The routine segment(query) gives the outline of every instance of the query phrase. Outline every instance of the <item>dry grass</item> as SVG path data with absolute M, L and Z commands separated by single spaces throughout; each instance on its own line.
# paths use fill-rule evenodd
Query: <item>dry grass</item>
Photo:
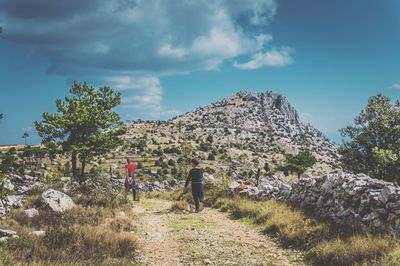
M 170 211 L 175 212 L 190 212 L 190 206 L 188 202 L 186 201 L 177 201 L 179 202 L 175 202 L 170 208 Z
M 136 227 L 133 223 L 131 219 L 126 217 L 121 217 L 111 220 L 111 221 L 109 225 L 112 231 L 115 232 L 119 233 L 120 232 L 131 232 L 136 231 L 137 228 Z
M 392 253 L 395 241 L 393 238 L 386 236 L 355 235 L 347 239 L 335 239 L 330 241 L 326 241 L 319 244 L 309 252 L 307 256 L 317 265 L 343 265 L 366 264 L 378 264 L 379 260 L 386 254 L 393 254 L 392 258 L 387 261 L 398 262 L 398 256 L 396 259 L 396 254 Z M 391 266 L 396 264 L 387 264 Z
M 39 208 L 39 215 L 33 218 L 27 217 L 22 210 L 14 210 L 4 219 L 0 220 L 0 227 L 16 231 L 20 237 L 16 239 L 12 239 L 0 244 L 0 265 L 6 265 L 89 265 L 124 265 L 133 264 L 135 251 L 139 247 L 135 232 L 137 231 L 132 221 L 132 215 L 127 215 L 120 217 L 122 212 L 128 210 L 131 214 L 131 207 L 120 203 L 118 208 L 104 207 L 104 196 L 97 201 L 93 199 L 85 206 L 79 205 L 63 213 L 57 213 Z M 30 196 L 28 207 L 37 207 L 38 196 Z M 31 233 L 36 230 L 43 230 L 47 233 L 41 237 L 36 236 Z M 101 202 L 96 206 L 94 202 Z

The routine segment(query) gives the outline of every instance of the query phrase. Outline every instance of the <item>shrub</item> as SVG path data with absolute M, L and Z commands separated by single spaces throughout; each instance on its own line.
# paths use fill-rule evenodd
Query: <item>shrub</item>
M 174 160 L 173 159 L 169 159 L 168 161 L 168 165 L 174 167 L 175 167 L 176 164 Z

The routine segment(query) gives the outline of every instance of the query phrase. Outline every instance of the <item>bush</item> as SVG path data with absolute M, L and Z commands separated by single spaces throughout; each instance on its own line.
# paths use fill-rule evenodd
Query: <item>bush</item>
M 175 167 L 176 164 L 174 160 L 173 159 L 169 159 L 168 161 L 168 165 L 174 167 Z

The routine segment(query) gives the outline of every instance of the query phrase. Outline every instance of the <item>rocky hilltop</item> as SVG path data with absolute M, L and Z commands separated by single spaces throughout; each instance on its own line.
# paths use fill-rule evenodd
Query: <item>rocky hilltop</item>
M 176 117 L 171 120 L 174 124 L 181 126 L 181 132 L 190 137 L 212 135 L 217 142 L 222 143 L 231 143 L 241 145 L 254 152 L 281 153 L 296 153 L 301 149 L 307 149 L 313 152 L 319 162 L 326 165 L 335 166 L 338 157 L 337 152 L 338 146 L 327 138 L 323 133 L 309 124 L 301 122 L 298 113 L 285 96 L 270 91 L 263 93 L 248 92 L 242 91 L 232 96 L 207 106 L 198 108 L 193 111 L 180 116 Z

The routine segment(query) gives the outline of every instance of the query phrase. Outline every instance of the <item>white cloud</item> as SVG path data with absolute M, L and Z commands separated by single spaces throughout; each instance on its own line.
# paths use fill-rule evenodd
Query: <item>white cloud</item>
M 400 90 L 400 81 L 394 83 L 387 88 L 391 89 Z
M 124 102 L 125 106 L 142 106 L 152 112 L 161 110 L 165 111 L 162 106 L 163 90 L 158 77 L 207 70 L 218 70 L 225 61 L 253 54 L 253 60 L 243 64 L 235 63 L 236 68 L 253 69 L 263 66 L 282 66 L 292 63 L 290 52 L 283 49 L 269 51 L 265 49 L 274 38 L 266 32 L 268 25 L 277 12 L 277 0 L 198 0 L 194 1 L 126 0 L 105 1 L 99 0 L 71 0 L 59 2 L 52 0 L 0 0 L 0 19 L 5 27 L 1 37 L 6 40 L 31 47 L 33 52 L 32 59 L 43 58 L 49 62 L 47 73 L 65 76 L 69 80 L 84 80 L 90 83 L 106 84 L 123 91 Z
M 179 48 L 175 48 L 171 47 L 171 44 L 164 44 L 160 49 L 160 55 L 168 56 L 178 58 L 176 59 L 181 59 L 188 53 L 184 50 L 186 49 Z
M 265 66 L 274 67 L 280 67 L 289 65 L 293 63 L 293 60 L 291 56 L 293 49 L 286 47 L 280 48 L 282 49 L 268 51 L 264 53 L 263 52 L 259 52 L 252 55 L 251 60 L 245 63 L 239 63 L 235 61 L 233 66 L 240 69 L 248 70 L 252 70 L 260 68 Z

